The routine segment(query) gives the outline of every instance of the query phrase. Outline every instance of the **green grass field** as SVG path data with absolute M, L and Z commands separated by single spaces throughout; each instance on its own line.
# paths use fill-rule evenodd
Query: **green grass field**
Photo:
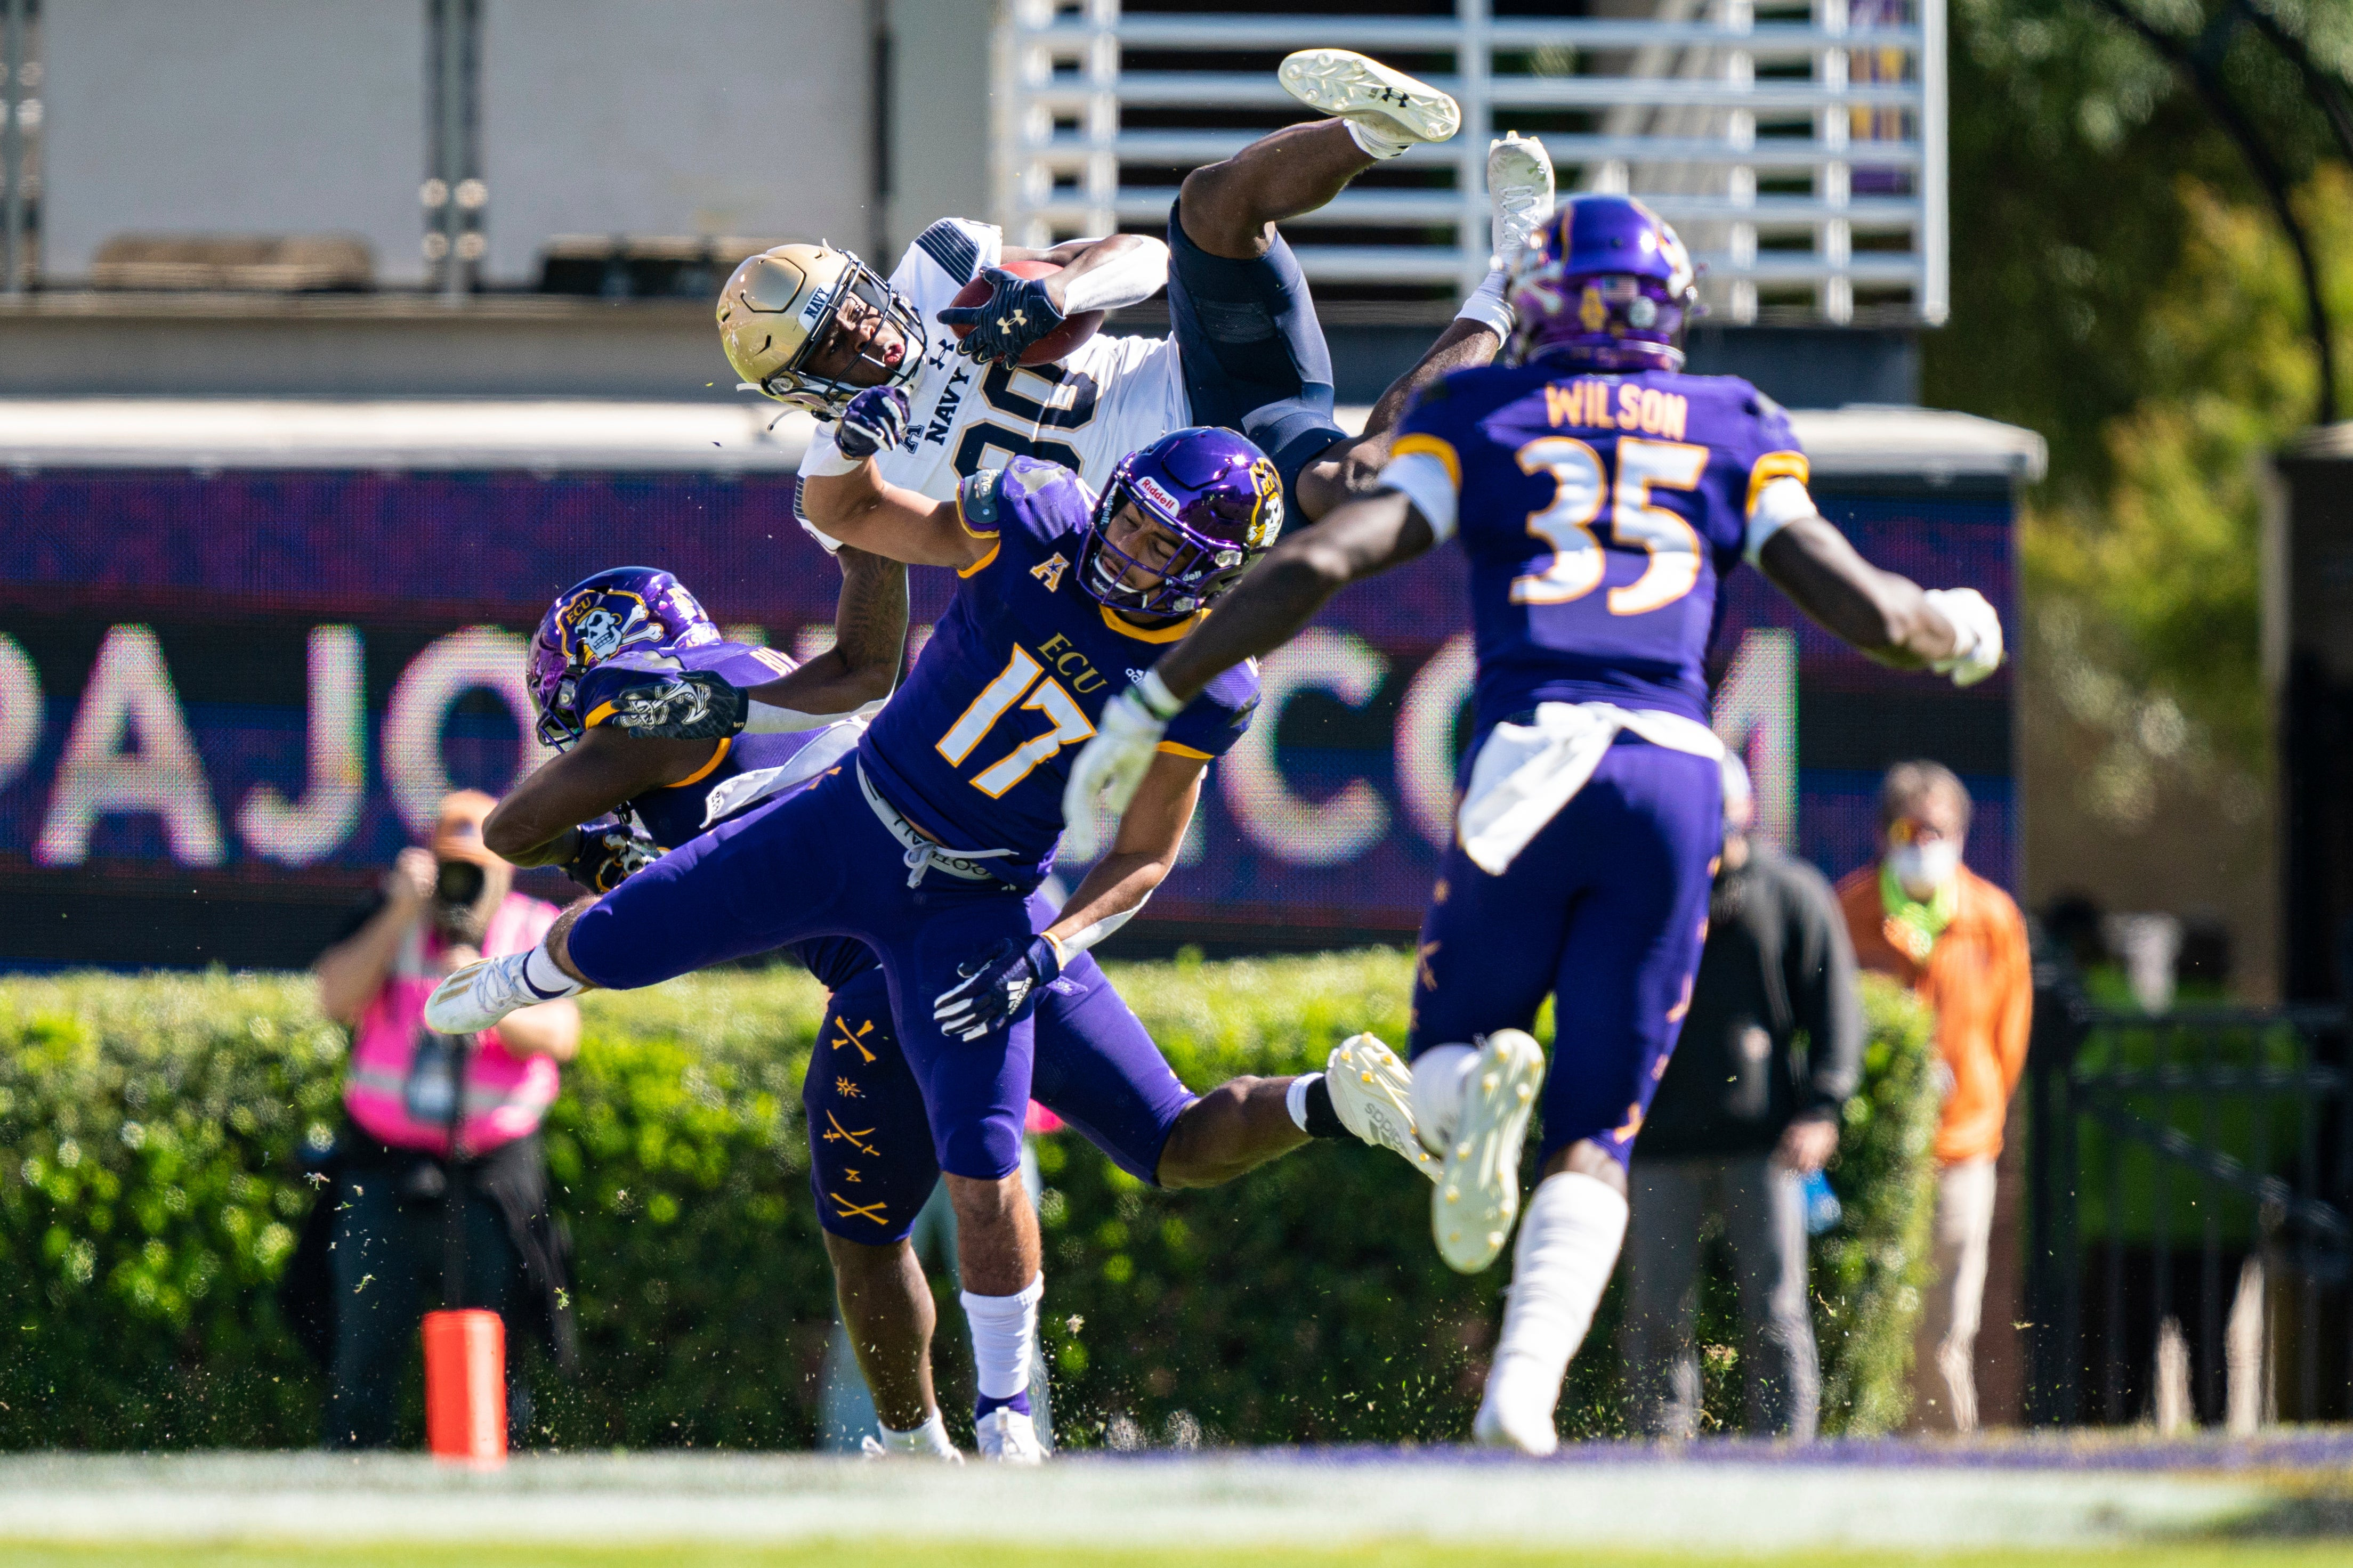
M 275 1545 L 159 1547 L 100 1544 L 68 1546 L 0 1544 L 0 1561 L 12 1568 L 94 1568 L 98 1564 L 134 1564 L 141 1568 L 650 1568 L 656 1564 L 716 1568 L 1535 1568 L 1540 1564 L 1607 1563 L 1609 1568 L 1697 1568 L 1724 1562 L 1746 1568 L 2339 1568 L 2353 1557 L 2353 1541 L 2192 1542 L 2092 1550 L 2021 1550 L 1954 1554 L 1844 1552 L 1756 1556 L 1708 1553 L 1633 1555 L 1567 1546 L 1547 1552 L 1409 1542 L 1326 1551 L 1276 1548 L 1152 1550 L 1031 1549 L 936 1543 L 881 1545 L 861 1540 L 816 1542 L 788 1548 L 655 1547 L 607 1550 L 531 1547 L 339 1547 L 315 1550 Z

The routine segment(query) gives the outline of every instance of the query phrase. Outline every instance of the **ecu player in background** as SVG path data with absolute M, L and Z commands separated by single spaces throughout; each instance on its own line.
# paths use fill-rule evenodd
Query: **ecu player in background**
M 1187 631 L 1280 529 L 1282 507 L 1272 463 L 1231 431 L 1174 433 L 1123 463 L 1099 504 L 1067 470 L 1025 459 L 966 480 L 955 501 L 937 504 L 862 470 L 874 493 L 849 544 L 897 561 L 956 567 L 964 582 L 902 690 L 814 781 L 750 804 L 561 918 L 536 949 L 453 973 L 427 1004 L 436 1026 L 507 1013 L 592 985 L 633 989 L 736 957 L 845 937 L 872 952 L 890 1005 L 850 1021 L 850 1048 L 837 1058 L 857 1093 L 820 1081 L 812 1109 L 840 1110 L 843 1145 L 815 1142 L 828 1234 L 889 1255 L 857 1260 L 907 1316 L 860 1350 L 898 1367 L 872 1383 L 884 1418 L 937 1420 L 917 1373 L 930 1332 L 928 1293 L 899 1243 L 937 1171 L 947 1174 L 980 1392 L 975 1424 L 984 1456 L 1023 1463 L 1040 1458 L 1027 1394 L 1042 1281 L 1037 1223 L 1018 1173 L 1023 1117 L 1032 1096 L 1078 1126 L 1134 1175 L 1175 1185 L 1221 1182 L 1320 1135 L 1356 1136 L 1430 1166 L 1410 1137 L 1404 1066 L 1377 1043 L 1355 1042 L 1351 1073 L 1233 1081 L 1201 1098 L 1187 1092 L 1085 952 L 1129 917 L 1174 864 L 1208 763 L 1240 739 L 1257 699 L 1254 674 L 1229 674 L 1168 731 L 1121 838 L 1060 910 L 1034 896 L 1054 862 L 1070 747 L 1088 735 L 1128 667 Z M 587 669 L 557 701 L 586 706 L 586 746 L 642 745 L 667 771 L 720 769 L 746 739 L 807 727 L 811 716 L 776 705 L 818 679 L 802 670 L 749 687 L 734 655 L 661 652 L 650 636 L 642 658 Z M 855 443 L 906 406 L 895 389 L 874 389 L 843 421 Z M 617 650 L 633 621 L 627 604 L 602 615 L 559 604 L 553 615 L 587 624 Z M 561 816 L 604 802 L 584 793 L 522 834 L 562 847 Z M 892 1062 L 865 1061 L 877 1042 L 858 1025 L 896 1019 Z
M 1194 694 L 1294 636 L 1333 593 L 1458 537 L 1467 556 L 1479 675 L 1456 827 L 1419 939 L 1411 1041 L 1416 1131 L 1445 1163 L 1431 1202 L 1434 1238 L 1449 1264 L 1467 1273 L 1493 1261 L 1517 1216 L 1520 1146 L 1542 1089 L 1541 1176 L 1521 1228 L 1504 1324 L 1474 1430 L 1480 1442 L 1548 1453 L 1561 1383 L 1614 1265 L 1628 1222 L 1626 1161 L 1689 1001 L 1721 834 L 1719 758 L 1703 670 L 1726 576 L 1746 558 L 1823 627 L 1879 661 L 1978 681 L 2002 659 L 2000 621 L 1974 589 L 1929 592 L 1863 561 L 1808 496 L 1808 469 L 1780 410 L 1744 380 L 1683 374 L 1680 335 L 1695 291 L 1687 254 L 1669 226 L 1630 198 L 1575 198 L 1537 230 L 1513 277 L 1513 363 L 1457 373 L 1427 390 L 1406 417 L 1377 489 L 1282 542 L 1209 618 L 1112 703 L 1073 771 L 1065 811 L 1084 824 L 1101 795 L 1123 803 L 1168 721 Z M 1527 1032 L 1547 992 L 1557 1005 L 1555 1071 Z

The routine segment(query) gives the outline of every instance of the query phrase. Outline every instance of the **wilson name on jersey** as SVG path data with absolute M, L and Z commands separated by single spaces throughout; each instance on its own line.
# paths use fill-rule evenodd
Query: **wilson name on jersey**
M 904 686 L 878 715 L 859 753 L 874 785 L 913 821 L 952 848 L 1012 850 L 1010 859 L 991 862 L 1019 886 L 1032 885 L 1048 872 L 1062 829 L 1061 790 L 1079 747 L 1092 737 L 1104 705 L 1199 620 L 1198 615 L 1154 630 L 1124 621 L 1081 589 L 1074 566 L 1094 498 L 1073 473 L 1060 467 L 1018 458 L 1003 470 L 984 469 L 963 483 L 956 500 L 961 524 L 989 548 L 971 567 Z M 1245 665 L 1221 676 L 1169 725 L 1161 750 L 1206 760 L 1223 754 L 1242 736 L 1259 696 L 1256 668 Z
M 1721 614 L 1721 585 L 1748 547 L 1761 494 L 1778 479 L 1802 489 L 1808 471 L 1782 410 L 1743 379 L 1662 373 L 1564 375 L 1542 363 L 1459 372 L 1427 389 L 1405 418 L 1392 460 L 1442 464 L 1457 500 L 1452 517 L 1432 520 L 1440 533 L 1456 532 L 1469 559 L 1478 663 L 1477 715 L 1481 729 L 1546 701 L 1602 700 L 1706 720 L 1705 658 Z
M 1003 247 L 997 227 L 961 218 L 942 218 L 916 237 L 888 280 L 919 314 L 931 342 L 920 368 L 905 389 L 912 411 L 907 442 L 877 455 L 883 479 L 938 500 L 952 499 L 961 479 L 985 468 L 1001 469 L 1016 457 L 1029 457 L 1069 468 L 1100 489 L 1121 458 L 1189 421 L 1187 398 L 1173 341 L 1098 333 L 1058 364 L 1029 368 L 986 366 L 956 353 L 956 339 L 935 317 L 983 267 L 997 265 Z M 846 472 L 853 466 L 841 456 L 829 426 L 818 427 L 799 470 L 805 477 Z

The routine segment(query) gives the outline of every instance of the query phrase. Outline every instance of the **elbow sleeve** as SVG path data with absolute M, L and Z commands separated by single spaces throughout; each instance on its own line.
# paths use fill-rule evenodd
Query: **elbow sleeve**
M 1071 279 L 1064 302 L 1065 315 L 1075 315 L 1084 311 L 1117 310 L 1146 300 L 1166 285 L 1170 258 L 1165 243 L 1148 238 L 1120 252 Z

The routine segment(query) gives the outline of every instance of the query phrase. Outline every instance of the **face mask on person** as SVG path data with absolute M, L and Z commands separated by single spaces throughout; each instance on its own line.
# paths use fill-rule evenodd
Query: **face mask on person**
M 1923 901 L 1932 898 L 1955 877 L 1960 863 L 1961 845 L 1953 839 L 1936 839 L 1923 843 L 1903 843 L 1891 847 L 1886 860 L 1895 878 L 1908 896 Z

